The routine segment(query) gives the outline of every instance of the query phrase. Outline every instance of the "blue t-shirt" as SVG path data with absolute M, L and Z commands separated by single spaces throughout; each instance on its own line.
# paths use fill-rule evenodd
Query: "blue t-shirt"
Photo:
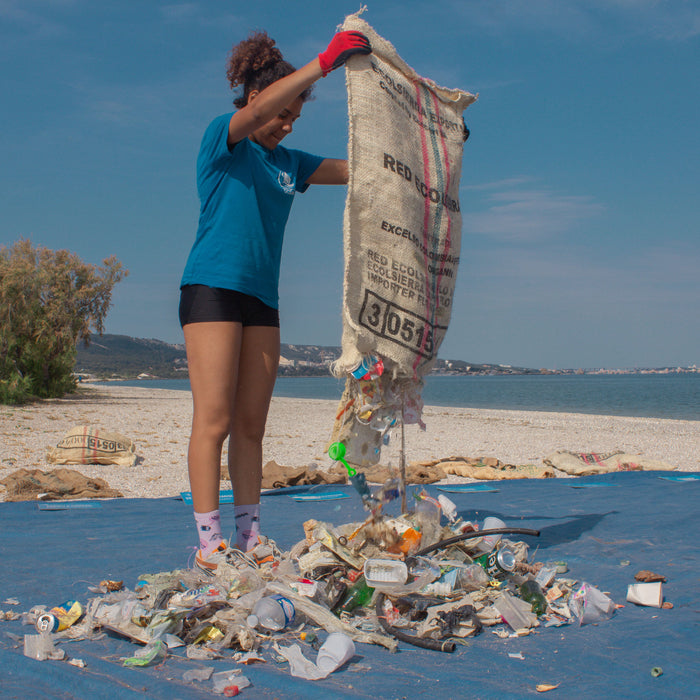
M 197 163 L 197 185 L 201 206 L 197 235 L 186 264 L 180 286 L 198 284 L 235 290 L 256 297 L 273 308 L 278 308 L 278 283 L 284 231 L 295 192 L 304 192 L 308 187 L 306 181 L 319 166 L 323 158 L 279 145 L 271 151 L 244 137 L 230 152 L 227 145 L 228 130 L 231 114 L 217 117 L 208 127 L 203 137 Z

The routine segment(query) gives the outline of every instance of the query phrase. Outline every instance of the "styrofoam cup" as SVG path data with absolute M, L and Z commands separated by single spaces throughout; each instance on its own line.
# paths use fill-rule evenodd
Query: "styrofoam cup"
M 660 608 L 663 601 L 662 582 L 652 582 L 650 583 L 641 583 L 631 584 L 628 586 L 627 601 L 640 605 L 649 606 Z
M 330 673 L 339 668 L 353 657 L 355 653 L 355 646 L 353 640 L 348 636 L 340 632 L 335 632 L 330 634 L 324 643 L 319 649 L 316 663 L 319 668 L 324 671 Z

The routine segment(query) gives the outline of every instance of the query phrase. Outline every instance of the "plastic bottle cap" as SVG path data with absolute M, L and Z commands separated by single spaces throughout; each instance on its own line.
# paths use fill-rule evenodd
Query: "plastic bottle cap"
M 252 614 L 247 617 L 246 621 L 249 627 L 253 628 L 257 627 L 259 623 L 259 619 L 256 615 Z

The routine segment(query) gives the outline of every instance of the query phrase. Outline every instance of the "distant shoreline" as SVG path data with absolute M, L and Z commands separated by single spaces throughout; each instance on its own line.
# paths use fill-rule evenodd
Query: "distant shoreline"
M 468 377 L 491 376 L 617 376 L 640 375 L 700 375 L 700 369 L 693 365 L 685 367 L 636 368 L 560 369 L 548 369 L 506 368 L 508 367 L 466 371 L 438 369 L 431 372 L 426 376 L 451 376 Z M 94 374 L 83 371 L 75 371 L 75 376 L 84 381 L 106 382 L 115 381 L 130 381 L 134 380 L 145 381 L 161 381 L 182 379 L 186 372 L 181 371 L 166 375 L 151 374 L 144 372 L 129 377 L 117 376 L 119 372 L 113 372 Z M 317 368 L 310 368 L 306 371 L 296 368 L 286 369 L 281 367 L 277 376 L 288 378 L 320 378 L 332 376 L 328 366 Z
M 700 375 L 596 375 L 574 376 L 552 375 L 462 376 L 428 375 L 423 391 L 425 404 L 463 408 L 558 412 L 692 420 L 700 420 Z M 344 381 L 330 376 L 320 377 L 279 377 L 276 384 L 275 395 L 293 398 L 326 399 L 339 400 L 344 386 Z M 183 390 L 190 391 L 187 378 L 171 379 L 113 380 L 108 384 L 116 385 Z

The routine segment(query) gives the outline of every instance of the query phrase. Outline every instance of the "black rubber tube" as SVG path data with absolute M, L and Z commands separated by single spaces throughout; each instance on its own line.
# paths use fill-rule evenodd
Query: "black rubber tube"
M 450 639 L 444 640 L 416 637 L 393 627 L 385 619 L 383 608 L 385 594 L 380 591 L 377 597 L 375 609 L 379 622 L 386 632 L 400 641 L 419 647 L 431 650 L 452 653 L 456 647 L 456 643 Z M 507 528 L 502 528 L 468 532 L 436 543 L 416 552 L 413 556 L 421 556 L 465 540 L 495 534 L 516 534 L 536 536 L 540 536 L 540 531 L 526 528 Z
M 470 531 L 454 537 L 446 539 L 424 548 L 415 553 L 413 556 L 421 556 L 446 547 L 461 541 L 494 534 L 516 534 L 536 536 L 540 536 L 540 531 L 526 528 L 515 528 L 508 527 L 478 531 Z

